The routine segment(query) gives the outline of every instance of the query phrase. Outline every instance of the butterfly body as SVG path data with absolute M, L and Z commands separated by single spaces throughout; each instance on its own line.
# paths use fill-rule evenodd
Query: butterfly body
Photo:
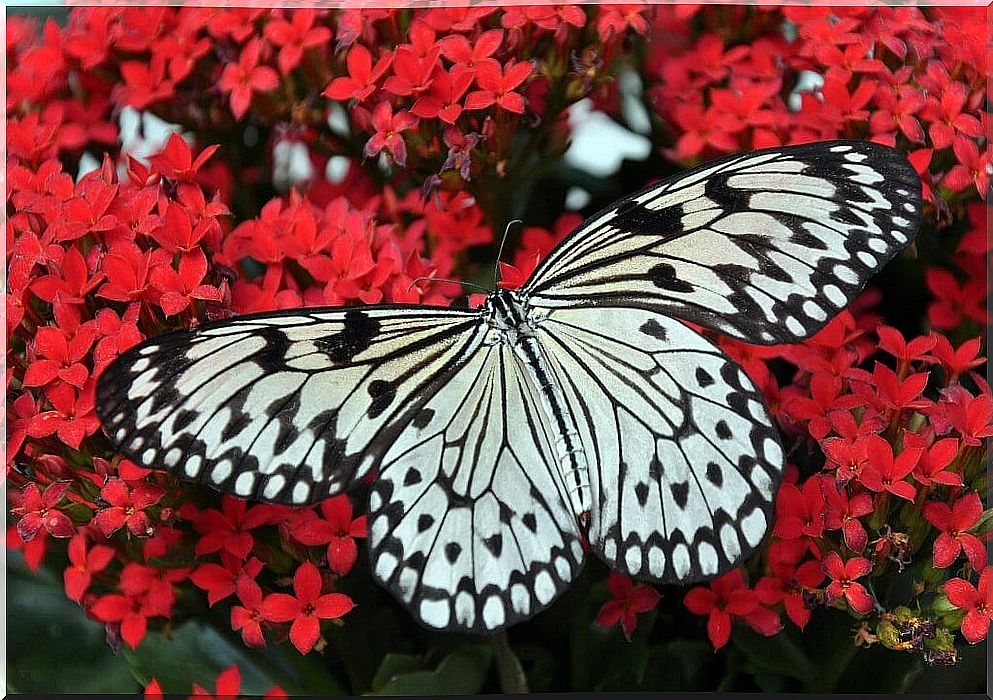
M 743 153 L 705 164 L 637 192 L 593 215 L 551 250 L 520 289 L 494 291 L 479 310 L 396 305 L 284 310 L 238 317 L 150 339 L 119 357 L 98 379 L 96 410 L 113 445 L 138 463 L 245 498 L 303 506 L 345 491 L 371 473 L 368 544 L 373 577 L 429 629 L 489 633 L 524 620 L 552 604 L 579 574 L 588 551 L 622 574 L 653 582 L 682 583 L 714 577 L 734 567 L 763 541 L 786 457 L 762 396 L 745 372 L 711 340 L 684 322 L 752 344 L 795 343 L 814 334 L 861 291 L 870 277 L 912 241 L 920 220 L 921 184 L 912 166 L 895 150 L 869 142 L 835 141 Z
M 520 295 L 510 290 L 499 289 L 487 297 L 485 306 L 488 322 L 498 335 L 497 341 L 509 345 L 539 393 L 545 418 L 554 427 L 555 437 L 554 443 L 560 471 L 568 492 L 570 503 L 577 518 L 583 523 L 588 520 L 590 509 L 590 497 L 588 463 L 575 418 L 553 373 L 540 339 L 538 329 L 543 315 L 534 312 Z

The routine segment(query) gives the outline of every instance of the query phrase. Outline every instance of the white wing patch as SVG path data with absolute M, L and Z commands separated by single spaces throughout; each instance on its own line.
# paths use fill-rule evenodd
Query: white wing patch
M 591 466 L 592 511 L 588 535 L 594 551 L 613 568 L 639 578 L 665 582 L 682 582 L 712 577 L 731 568 L 760 543 L 770 521 L 774 494 L 784 467 L 781 445 L 759 396 L 742 369 L 702 336 L 673 319 L 640 309 L 599 307 L 586 309 L 554 309 L 540 323 L 541 338 L 572 410 Z
M 753 343 L 792 343 L 812 335 L 859 293 L 869 278 L 907 244 L 917 231 L 921 202 L 919 178 L 906 159 L 893 149 L 872 143 L 854 141 L 821 143 L 737 155 L 681 174 L 620 201 L 583 223 L 552 251 L 521 290 L 534 307 L 554 308 L 578 305 L 629 305 L 656 310 Z
M 529 617 L 550 605 L 579 573 L 584 558 L 577 524 L 555 465 L 552 439 L 541 416 L 540 400 L 526 374 L 506 345 L 493 345 L 473 356 L 420 410 L 384 457 L 370 497 L 370 547 L 374 576 L 391 591 L 429 628 L 460 631 L 490 632 Z
M 176 474 L 245 498 L 304 505 L 343 491 L 369 470 L 370 457 L 390 444 L 388 436 L 398 430 L 415 397 L 482 338 L 479 313 L 419 307 L 368 307 L 360 309 L 300 310 L 242 317 L 156 338 L 128 352 L 99 377 L 97 410 L 108 434 L 119 450 L 143 466 L 168 469 Z

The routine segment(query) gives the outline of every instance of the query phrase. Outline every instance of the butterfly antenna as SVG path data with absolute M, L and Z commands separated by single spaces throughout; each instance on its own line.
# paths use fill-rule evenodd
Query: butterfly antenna
M 499 273 L 499 266 L 510 229 L 515 223 L 523 225 L 523 221 L 518 218 L 507 223 L 499 248 L 494 267 L 494 288 L 498 287 Z
M 464 281 L 428 276 L 420 276 L 414 279 L 413 279 L 408 288 L 408 291 L 421 281 L 436 282 L 455 284 L 475 289 L 485 294 L 490 294 L 492 290 L 490 290 L 482 286 L 468 281 Z

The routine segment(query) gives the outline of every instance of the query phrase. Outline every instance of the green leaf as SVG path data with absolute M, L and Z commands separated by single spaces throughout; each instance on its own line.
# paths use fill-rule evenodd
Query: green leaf
M 115 655 L 107 643 L 103 625 L 87 618 L 79 606 L 66 598 L 60 581 L 49 571 L 30 572 L 24 564 L 21 554 L 8 551 L 7 628 L 8 643 L 7 658 L 7 692 L 41 694 L 83 693 L 88 694 L 135 693 L 140 690 L 123 659 Z
M 640 691 L 677 691 L 714 690 L 720 674 L 719 658 L 710 645 L 702 640 L 675 639 L 667 644 L 654 648 L 650 651 L 640 683 L 635 688 Z
M 770 637 L 765 637 L 746 627 L 737 627 L 732 634 L 732 643 L 737 650 L 741 652 L 758 671 L 788 676 L 804 681 L 814 678 L 818 673 L 818 667 L 805 653 L 792 628 L 787 626 L 782 632 Z
M 395 677 L 406 675 L 420 670 L 424 670 L 426 666 L 424 659 L 416 655 L 398 654 L 392 653 L 386 655 L 377 670 L 372 682 L 373 688 L 377 689 L 383 687 Z
M 492 660 L 491 648 L 484 646 L 475 645 L 463 647 L 446 656 L 436 668 L 413 670 L 415 657 L 390 654 L 382 662 L 389 665 L 385 670 L 382 664 L 375 677 L 386 681 L 375 685 L 370 695 L 425 695 L 476 694 L 482 689 Z M 391 669 L 398 670 L 394 674 Z
M 149 632 L 135 651 L 125 647 L 123 653 L 135 678 L 144 686 L 154 676 L 165 693 L 190 693 L 194 681 L 211 691 L 218 674 L 233 664 L 238 665 L 241 675 L 241 694 L 262 695 L 277 684 L 289 694 L 344 694 L 344 690 L 325 673 L 314 673 L 300 667 L 316 663 L 290 649 L 270 645 L 265 651 L 259 652 L 244 646 L 240 639 L 226 637 L 216 629 L 197 620 L 190 620 L 168 634 L 164 632 Z M 286 666 L 278 664 L 281 659 Z

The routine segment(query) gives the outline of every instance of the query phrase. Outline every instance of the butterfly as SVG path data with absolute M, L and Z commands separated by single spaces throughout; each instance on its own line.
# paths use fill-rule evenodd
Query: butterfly
M 290 309 L 231 318 L 150 339 L 123 354 L 98 379 L 97 413 L 117 450 L 140 464 L 247 499 L 304 506 L 343 492 L 371 473 L 368 547 L 373 574 L 425 627 L 486 634 L 529 618 L 553 603 L 579 574 L 588 551 L 622 574 L 661 584 L 712 578 L 732 568 L 760 544 L 767 530 L 784 466 L 783 446 L 759 392 L 739 365 L 682 320 L 751 344 L 795 343 L 817 332 L 862 289 L 868 279 L 911 241 L 919 226 L 922 184 L 907 160 L 890 147 L 867 142 L 835 141 L 749 152 L 703 164 L 627 197 L 588 218 L 559 243 L 518 290 L 497 289 L 476 309 L 399 305 Z

